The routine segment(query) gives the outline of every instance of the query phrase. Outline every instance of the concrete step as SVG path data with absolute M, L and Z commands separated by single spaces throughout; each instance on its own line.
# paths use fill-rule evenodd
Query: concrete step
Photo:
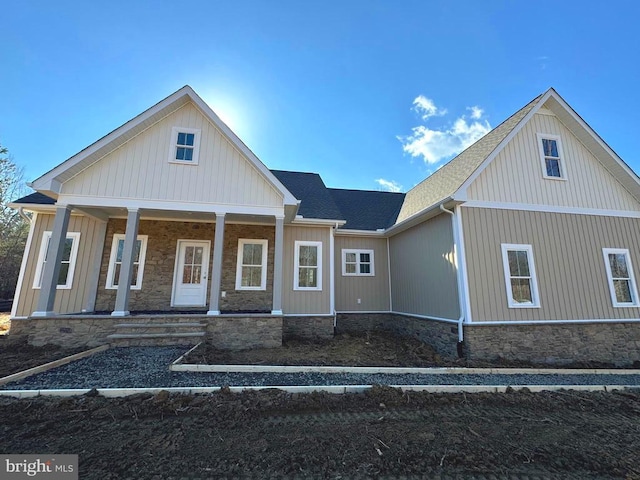
M 183 333 L 187 333 L 206 332 L 206 324 L 196 323 L 184 323 L 159 323 L 155 324 L 149 323 L 133 323 L 119 324 L 115 326 L 115 333 L 120 334 L 160 334 Z
M 189 322 L 167 323 L 151 323 L 142 322 L 138 323 L 126 323 L 114 325 L 116 329 L 125 328 L 170 328 L 193 327 L 206 327 L 207 325 L 202 323 L 196 322 Z
M 165 345 L 194 345 L 204 340 L 206 332 L 202 331 L 198 332 L 149 333 L 117 333 L 106 336 L 112 346 L 156 346 Z

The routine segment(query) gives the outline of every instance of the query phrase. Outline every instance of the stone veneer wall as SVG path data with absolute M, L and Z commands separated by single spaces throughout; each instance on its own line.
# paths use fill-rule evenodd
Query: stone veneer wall
M 337 314 L 337 332 L 358 332 L 380 330 L 390 331 L 399 335 L 414 337 L 431 346 L 444 358 L 457 358 L 457 344 L 458 340 L 457 325 L 440 321 L 422 319 L 391 313 L 350 313 L 350 314 Z
M 250 310 L 271 311 L 272 301 L 273 267 L 275 235 L 274 226 L 225 224 L 221 291 L 226 292 L 226 298 L 221 298 L 219 307 L 223 310 Z M 208 278 L 211 276 L 215 223 L 176 222 L 141 220 L 139 226 L 139 235 L 148 235 L 148 239 L 142 286 L 142 290 L 131 290 L 129 304 L 129 310 L 170 310 L 177 243 L 178 239 L 211 241 Z M 267 276 L 266 291 L 235 291 L 235 285 L 238 238 L 268 239 Z M 113 237 L 115 233 L 125 234 L 126 221 L 122 219 L 111 219 L 108 224 L 102 261 L 96 303 L 96 311 L 113 311 L 117 290 L 105 288 Z M 208 305 L 209 297 L 208 290 L 206 299 Z M 184 311 L 185 307 L 175 307 Z
M 39 346 L 48 344 L 59 345 L 67 348 L 94 347 L 108 343 L 107 336 L 115 332 L 115 324 L 124 322 L 123 318 L 95 317 L 87 317 L 77 318 L 62 317 L 58 318 L 39 318 L 17 319 L 12 320 L 8 338 L 11 341 L 27 340 L 30 345 Z
M 235 350 L 257 348 L 273 348 L 282 346 L 283 320 L 281 316 L 230 316 L 198 318 L 196 320 L 207 323 L 207 342 L 220 349 Z
M 566 364 L 574 362 L 598 362 L 609 363 L 621 366 L 640 361 L 640 323 L 627 322 L 625 323 L 604 323 L 548 325 L 522 325 L 466 326 L 464 332 L 465 342 L 468 358 L 472 360 L 481 359 L 493 359 L 500 357 L 511 360 L 522 360 L 536 363 L 559 364 Z
M 300 316 L 293 317 L 292 316 L 283 317 L 283 335 L 285 338 L 290 337 L 297 337 L 313 339 L 329 339 L 334 337 L 334 316 L 318 316 L 314 317 Z

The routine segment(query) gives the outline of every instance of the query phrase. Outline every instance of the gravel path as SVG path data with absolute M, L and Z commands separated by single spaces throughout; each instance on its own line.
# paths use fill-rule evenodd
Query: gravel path
M 222 373 L 170 372 L 168 365 L 189 349 L 184 347 L 173 346 L 169 347 L 139 347 L 113 348 L 86 358 L 19 381 L 0 386 L 0 390 L 114 388 L 236 386 L 335 385 L 401 384 L 446 385 L 618 385 L 640 385 L 640 375 L 545 374 L 405 374 L 307 373 Z

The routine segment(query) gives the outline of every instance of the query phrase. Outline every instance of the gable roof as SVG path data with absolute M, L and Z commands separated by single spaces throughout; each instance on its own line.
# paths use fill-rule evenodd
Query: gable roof
M 272 170 L 273 175 L 280 180 L 292 194 L 301 200 L 298 212 L 303 218 L 309 218 L 335 220 L 344 221 L 345 219 L 330 193 L 320 176 L 315 173 L 310 173 L 276 170 Z
M 297 200 L 271 172 L 240 139 L 193 90 L 190 86 L 186 85 L 145 111 L 103 137 L 32 182 L 30 186 L 36 190 L 41 191 L 52 196 L 57 197 L 62 184 L 151 126 L 160 120 L 189 102 L 193 103 L 209 121 L 213 123 L 226 138 L 252 163 L 271 185 L 283 195 L 285 205 L 297 205 Z
M 466 197 L 466 189 L 534 114 L 543 106 L 551 110 L 558 118 L 623 186 L 633 196 L 640 202 L 640 179 L 635 173 L 567 103 L 554 89 L 551 88 L 534 99 L 476 142 L 409 191 L 397 220 L 400 223 L 419 213 L 456 196 L 463 201 Z
M 400 222 L 430 206 L 452 196 L 483 162 L 518 125 L 523 119 L 536 105 L 543 95 L 540 95 L 534 99 L 480 139 L 424 180 L 407 192 L 404 203 L 396 221 Z
M 368 191 L 330 188 L 329 192 L 346 220 L 346 224 L 340 229 L 359 230 L 367 230 L 372 231 L 389 228 L 395 223 L 405 198 L 405 193 L 399 193 L 376 191 Z

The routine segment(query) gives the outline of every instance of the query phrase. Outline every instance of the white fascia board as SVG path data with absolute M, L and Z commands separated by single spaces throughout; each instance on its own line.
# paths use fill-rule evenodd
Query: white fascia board
M 553 91 L 551 96 L 572 118 L 575 122 L 579 124 L 610 157 L 615 162 L 633 179 L 636 184 L 640 187 L 640 179 L 638 176 L 608 145 L 580 116 L 557 92 Z M 549 108 L 553 111 L 555 106 L 552 101 Z
M 548 89 L 537 102 L 535 106 L 528 112 L 512 130 L 496 147 L 481 164 L 454 193 L 452 197 L 466 197 L 466 189 L 470 186 L 495 158 L 542 106 L 555 92 L 553 89 Z
M 65 161 L 32 182 L 32 188 L 39 191 L 43 190 L 55 192 L 59 193 L 61 184 L 57 179 L 59 175 L 81 163 L 83 160 L 147 120 L 183 97 L 189 95 L 190 87 L 185 86 L 150 108 L 127 122 Z M 58 184 L 56 189 L 47 188 L 48 185 L 55 186 L 52 182 L 53 180 Z
M 347 236 L 370 237 L 377 237 L 384 238 L 386 230 L 378 231 L 365 230 L 343 229 L 337 229 L 335 232 L 336 236 Z
M 195 202 L 177 202 L 158 200 L 139 199 L 131 198 L 120 198 L 85 196 L 76 195 L 61 195 L 57 203 L 58 206 L 65 205 L 87 207 L 104 207 L 150 210 L 182 211 L 217 214 L 238 214 L 272 216 L 284 216 L 284 207 L 235 205 L 229 204 L 218 204 Z
M 345 224 L 347 221 L 343 220 L 319 219 L 311 218 L 296 218 L 290 223 L 293 225 L 301 225 L 324 226 L 340 226 Z
M 300 201 L 292 195 L 288 190 L 262 162 L 244 143 L 196 93 L 191 87 L 186 86 L 189 95 L 192 100 L 199 108 L 216 126 L 233 145 L 251 161 L 258 170 L 269 182 L 273 187 L 283 195 L 285 205 L 297 205 Z

